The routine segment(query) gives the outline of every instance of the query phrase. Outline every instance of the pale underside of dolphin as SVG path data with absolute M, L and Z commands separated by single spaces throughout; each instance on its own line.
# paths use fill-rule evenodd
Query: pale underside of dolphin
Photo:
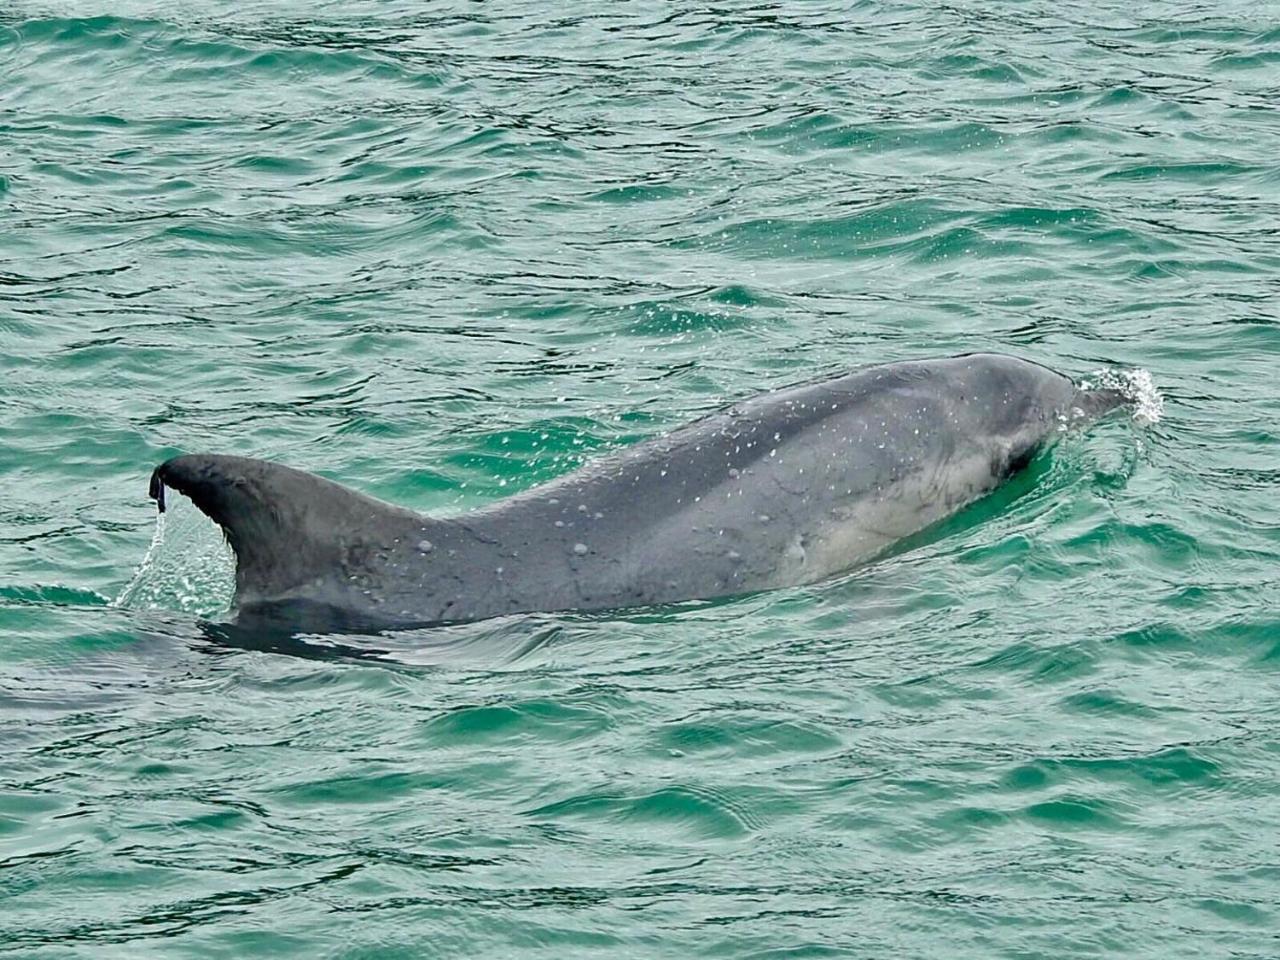
M 151 494 L 163 511 L 165 487 L 178 490 L 221 527 L 236 555 L 236 611 L 298 618 L 308 629 L 379 628 L 475 620 L 518 612 L 623 608 L 745 593 L 817 581 L 852 568 L 987 493 L 1070 425 L 1088 422 L 1125 402 L 1115 390 L 1078 390 L 1071 380 L 1038 364 L 1003 355 L 975 355 L 887 364 L 755 396 L 665 435 L 617 451 L 547 484 L 457 517 L 434 518 L 372 498 L 312 474 L 260 460 L 218 455 L 182 455 L 159 466 L 151 477 Z

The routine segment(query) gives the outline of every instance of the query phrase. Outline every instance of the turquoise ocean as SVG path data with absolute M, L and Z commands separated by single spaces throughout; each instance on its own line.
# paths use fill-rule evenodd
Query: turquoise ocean
M 871 958 L 1280 957 L 1280 6 L 1249 2 L 533 2 L 13 0 L 0 7 L 0 956 L 29 958 L 834 957 Z M 1008 351 L 1082 378 L 1101 370 L 1148 371 L 1164 405 L 1161 417 L 1113 417 L 1043 453 L 1008 486 L 876 563 L 827 583 L 742 598 L 604 615 L 541 614 L 383 636 L 223 642 L 206 625 L 226 616 L 232 565 L 218 531 L 181 501 L 159 526 L 146 481 L 153 466 L 178 452 L 225 452 L 280 460 L 429 513 L 484 505 L 757 392 L 877 362 L 981 350 Z

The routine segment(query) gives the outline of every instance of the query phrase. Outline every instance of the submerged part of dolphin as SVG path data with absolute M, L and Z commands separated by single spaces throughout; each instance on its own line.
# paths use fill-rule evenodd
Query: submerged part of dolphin
M 166 485 L 186 495 L 222 528 L 236 555 L 236 609 L 311 629 L 376 628 L 474 620 L 516 612 L 620 608 L 736 594 L 816 581 L 853 567 L 990 491 L 1072 423 L 1088 422 L 1125 402 L 1117 390 L 1080 390 L 1067 378 L 1038 364 L 1002 355 L 980 354 L 869 367 L 835 378 L 756 396 L 663 436 L 608 455 L 550 483 L 458 517 L 433 518 L 374 499 L 314 475 L 272 463 L 232 456 L 192 455 L 170 459 L 152 473 L 150 493 L 163 511 Z

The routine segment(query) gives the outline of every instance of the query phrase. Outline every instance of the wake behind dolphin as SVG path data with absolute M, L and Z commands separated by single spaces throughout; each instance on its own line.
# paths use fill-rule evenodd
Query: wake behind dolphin
M 475 620 L 519 612 L 621 608 L 731 595 L 817 581 L 849 569 L 994 489 L 1070 424 L 1087 423 L 1126 402 L 1117 389 L 1079 389 L 1066 377 L 1032 362 L 992 353 L 886 364 L 753 397 L 682 428 L 593 461 L 571 474 L 479 510 L 448 518 L 433 518 L 383 502 L 314 475 L 265 461 L 222 455 L 188 455 L 169 460 L 153 471 L 150 492 L 163 512 L 166 485 L 186 495 L 222 528 L 236 556 L 235 606 L 239 615 L 262 615 L 310 630 L 388 628 Z

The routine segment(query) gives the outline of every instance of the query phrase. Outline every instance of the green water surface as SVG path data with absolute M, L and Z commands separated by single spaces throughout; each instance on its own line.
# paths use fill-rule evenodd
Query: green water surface
M 1276 958 L 1280 941 L 1280 6 L 1244 2 L 621 3 L 17 1 L 0 6 L 0 956 L 42 958 L 445 957 Z M 378 658 L 356 637 L 228 646 L 201 625 L 223 613 L 230 572 L 213 528 L 175 509 L 162 545 L 128 592 L 156 526 L 146 476 L 165 457 L 198 449 L 274 458 L 427 512 L 485 504 L 754 392 L 868 363 L 985 349 L 1012 352 L 1078 376 L 1107 366 L 1150 370 L 1167 403 L 1162 420 L 1144 428 L 1118 416 L 1042 455 L 1015 484 L 885 561 L 834 582 L 723 602 L 610 616 L 536 615 L 385 638 Z

